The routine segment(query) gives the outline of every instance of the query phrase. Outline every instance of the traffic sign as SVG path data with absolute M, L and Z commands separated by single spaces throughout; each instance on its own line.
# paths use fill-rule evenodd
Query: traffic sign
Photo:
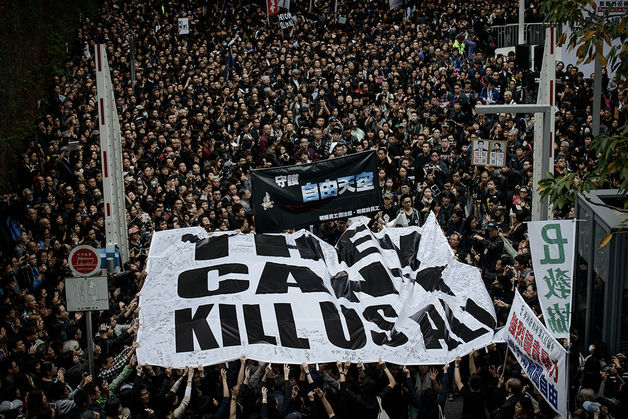
M 87 278 L 65 278 L 65 285 L 67 308 L 68 312 L 79 311 L 109 310 L 108 288 L 107 276 L 95 276 Z
M 71 252 L 68 258 L 69 267 L 77 276 L 85 277 L 93 275 L 100 271 L 101 259 L 99 252 L 93 247 L 85 245 L 81 245 L 74 248 Z

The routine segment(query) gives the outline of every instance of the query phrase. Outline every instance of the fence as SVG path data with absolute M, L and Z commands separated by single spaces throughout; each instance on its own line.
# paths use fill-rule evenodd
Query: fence
M 497 48 L 512 47 L 518 45 L 518 24 L 508 24 L 506 25 L 492 26 L 492 32 Z M 525 44 L 530 45 L 543 45 L 545 40 L 545 29 L 548 25 L 544 23 L 524 23 L 525 30 L 524 34 L 525 38 Z M 560 36 L 560 28 L 558 28 L 557 36 Z

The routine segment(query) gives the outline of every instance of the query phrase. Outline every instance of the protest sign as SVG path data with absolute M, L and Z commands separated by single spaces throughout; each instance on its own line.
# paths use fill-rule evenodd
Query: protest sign
M 279 14 L 278 18 L 279 24 L 282 29 L 284 29 L 292 27 L 298 23 L 297 18 L 290 13 L 291 12 L 285 12 L 287 13 L 283 13 Z
M 252 359 L 284 363 L 354 361 L 374 362 L 380 358 L 400 364 L 442 364 L 490 343 L 496 321 L 493 306 L 477 268 L 456 261 L 446 239 L 432 214 L 423 227 L 395 228 L 373 233 L 362 223 L 353 224 L 334 247 L 305 230 L 290 234 L 209 234 L 199 227 L 155 232 L 148 257 L 146 279 L 139 302 L 138 362 L 163 366 L 210 365 L 238 358 L 243 354 Z
M 375 152 L 365 152 L 309 164 L 277 167 L 253 170 L 251 175 L 252 187 L 252 199 L 258 232 L 279 232 L 288 229 L 340 218 L 364 215 L 379 211 L 381 198 L 379 187 L 376 187 L 377 159 Z
M 555 338 L 569 338 L 575 245 L 575 220 L 561 220 L 559 221 L 541 221 L 528 223 L 528 230 L 533 268 L 536 280 L 539 302 L 542 309 L 545 324 Z
M 504 167 L 506 164 L 506 149 L 507 145 L 506 141 L 496 140 L 488 140 L 478 139 L 472 141 L 472 165 L 499 167 Z
M 181 35 L 189 34 L 189 19 L 187 18 L 179 18 L 178 21 L 178 33 Z
M 506 341 L 509 348 L 530 380 L 540 393 L 555 411 L 565 417 L 567 413 L 566 352 L 562 345 L 554 338 L 538 319 L 534 313 L 528 306 L 517 291 L 509 315 L 506 325 Z
M 405 2 L 404 0 L 389 0 L 389 9 L 392 10 L 396 8 L 399 8 L 404 6 Z
M 490 140 L 490 148 L 488 166 L 497 167 L 504 167 L 506 164 L 507 141 Z

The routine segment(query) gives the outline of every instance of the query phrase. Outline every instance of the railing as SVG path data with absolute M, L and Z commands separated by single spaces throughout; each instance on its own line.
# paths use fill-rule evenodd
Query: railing
M 518 45 L 518 24 L 506 24 L 508 25 L 491 26 L 492 34 L 496 44 L 497 48 L 512 47 Z M 524 23 L 525 30 L 524 34 L 525 38 L 525 44 L 530 45 L 543 45 L 545 41 L 545 29 L 548 25 L 544 23 Z M 560 36 L 560 28 L 558 28 L 557 37 Z

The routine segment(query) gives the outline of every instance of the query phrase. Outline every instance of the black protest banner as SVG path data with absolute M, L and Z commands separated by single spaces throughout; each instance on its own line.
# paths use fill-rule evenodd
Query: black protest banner
M 278 232 L 288 229 L 340 218 L 365 215 L 379 210 L 381 198 L 377 184 L 377 158 L 375 152 L 363 152 L 344 157 L 307 164 L 254 170 L 251 177 L 252 183 L 252 200 L 255 213 L 257 233 Z

